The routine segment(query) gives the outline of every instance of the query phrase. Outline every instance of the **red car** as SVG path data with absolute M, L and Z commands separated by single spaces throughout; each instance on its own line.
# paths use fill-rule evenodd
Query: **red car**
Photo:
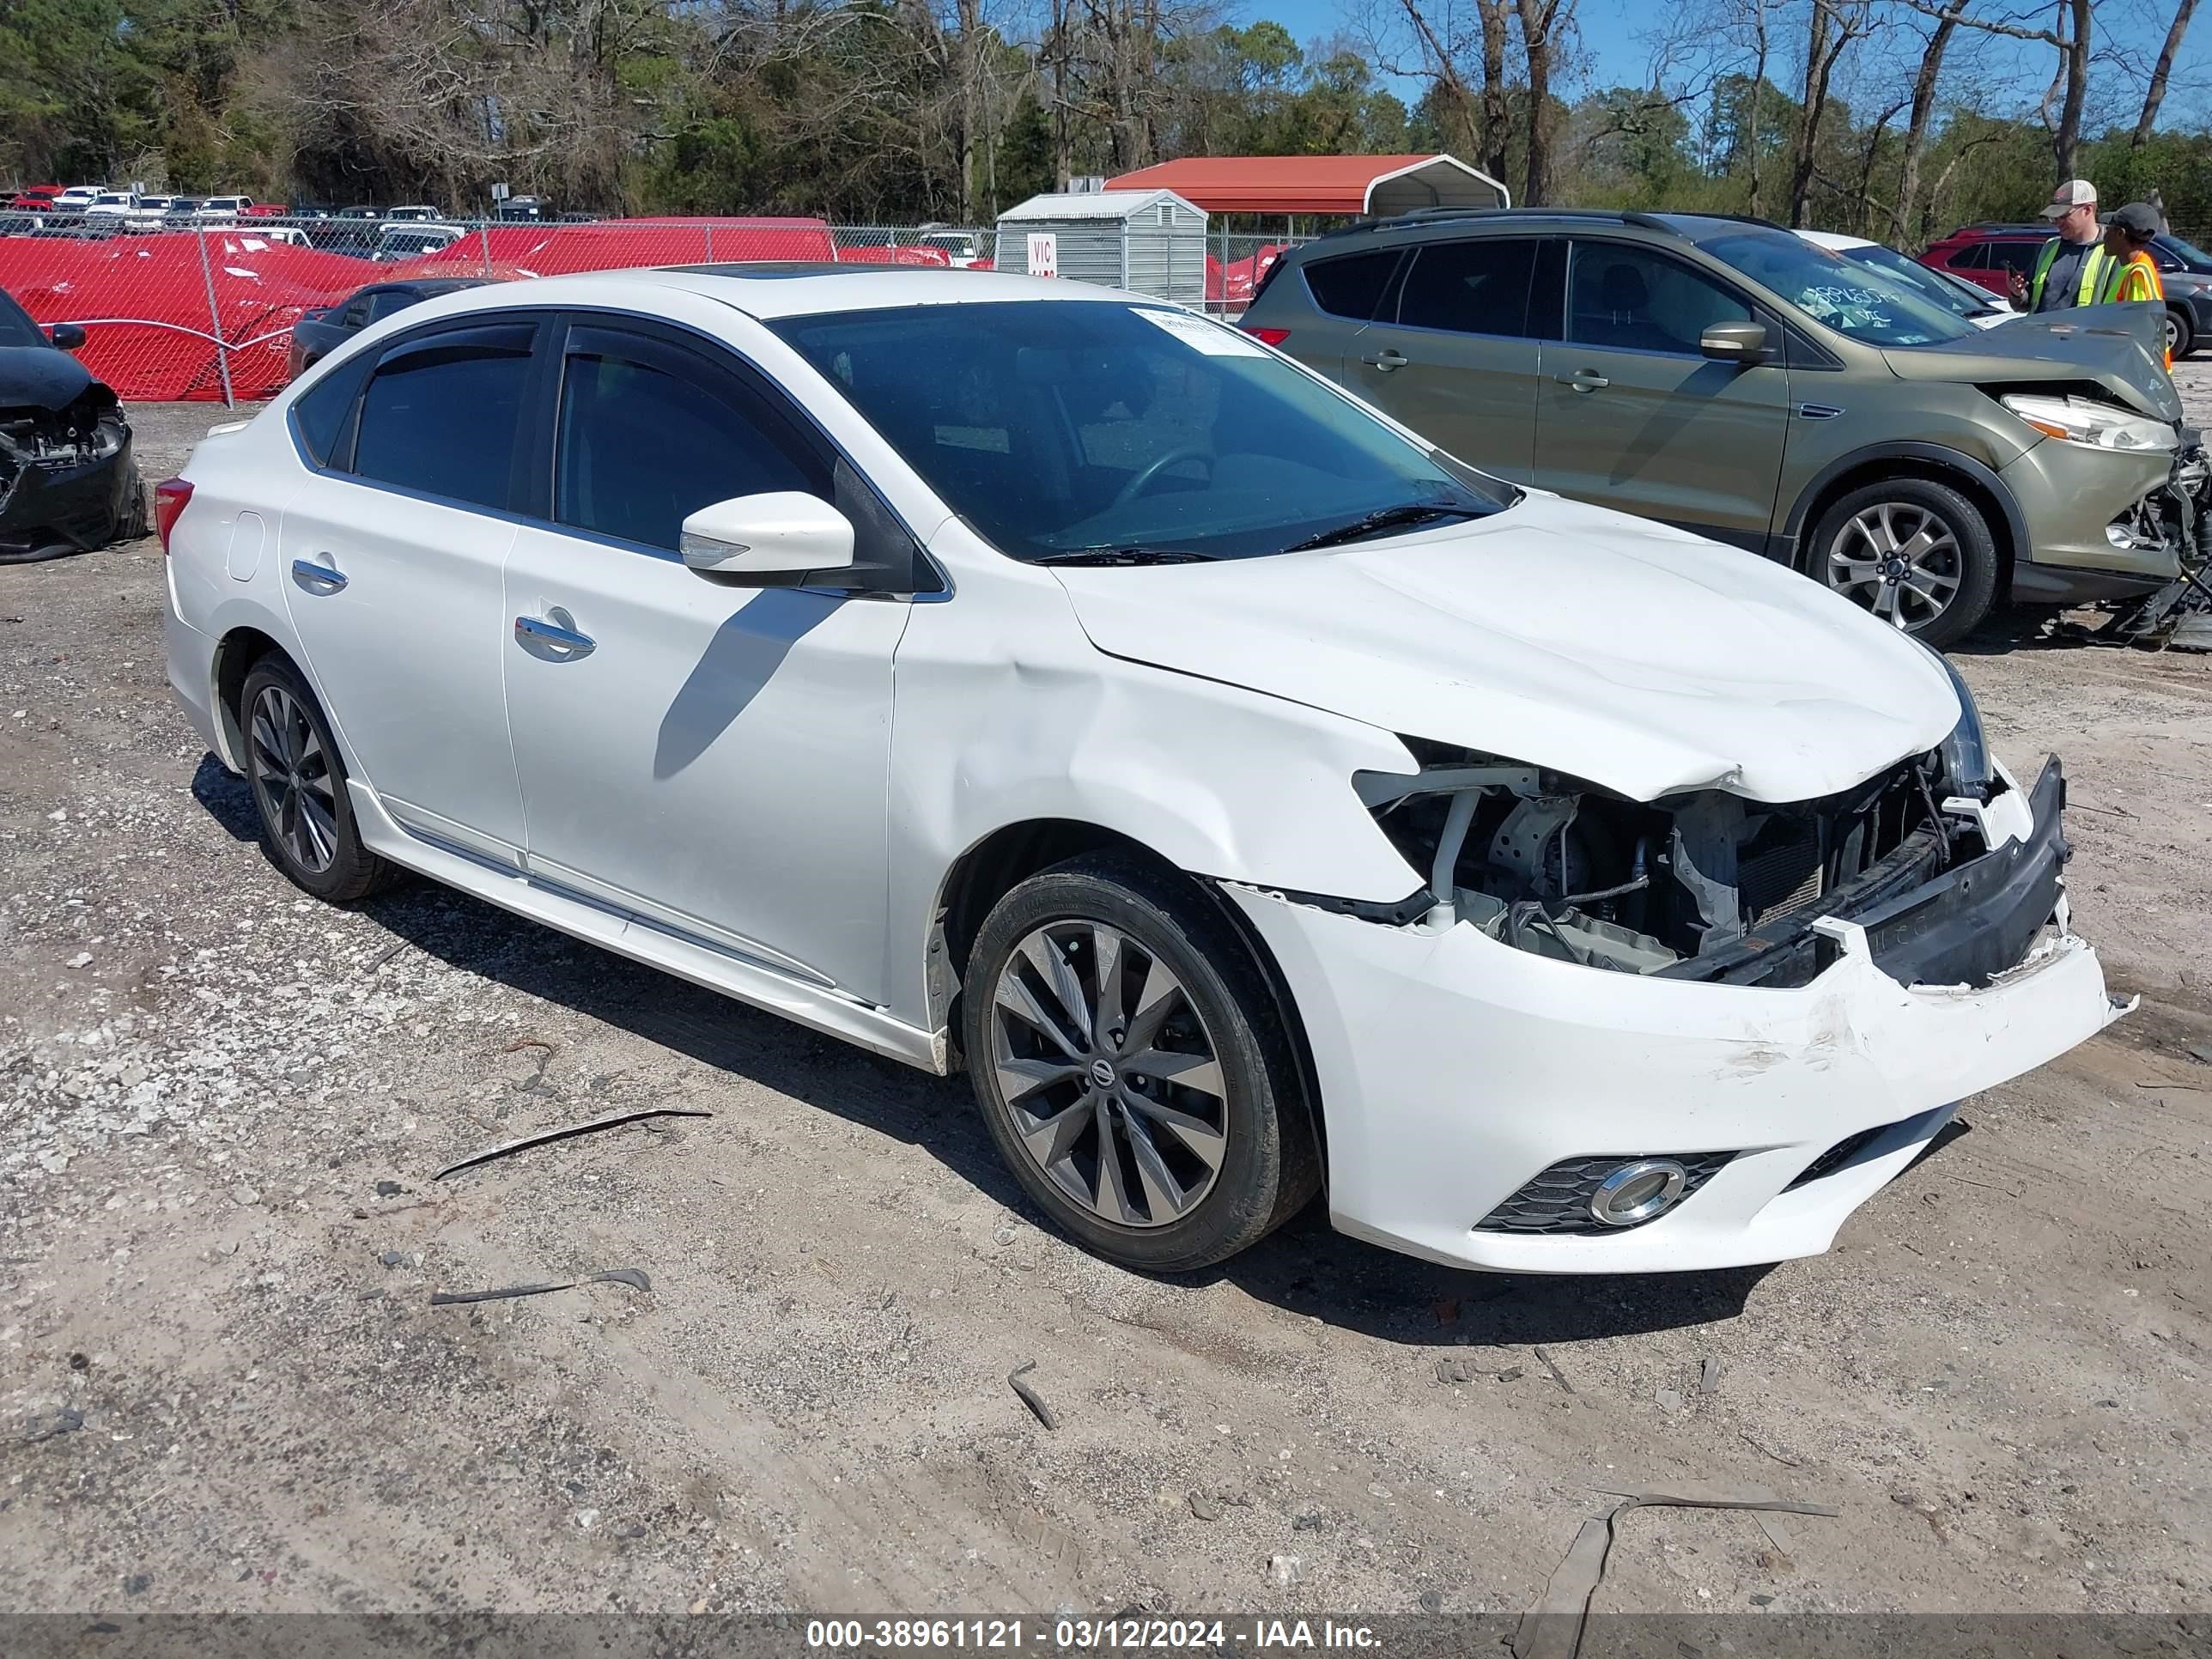
M 1959 228 L 1929 246 L 1920 256 L 1921 262 L 2001 295 L 2011 298 L 2010 280 L 2014 271 L 2030 282 L 2041 250 L 2054 231 L 2046 222 L 2023 224 L 1984 223 Z M 2212 257 L 2169 232 L 2154 238 L 2150 252 L 2160 268 L 2167 307 L 2166 345 L 2175 362 L 2182 360 L 2201 343 L 2212 343 Z
M 8 204 L 10 210 L 36 212 L 52 211 L 55 199 L 61 192 L 63 187 L 58 185 L 25 185 Z

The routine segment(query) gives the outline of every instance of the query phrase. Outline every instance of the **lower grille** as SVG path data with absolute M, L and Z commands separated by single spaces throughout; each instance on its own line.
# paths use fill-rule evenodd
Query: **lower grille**
M 1619 1233 L 1631 1228 L 1599 1222 L 1590 1212 L 1590 1201 L 1605 1177 L 1625 1164 L 1649 1157 L 1672 1158 L 1686 1172 L 1682 1197 L 1684 1200 L 1736 1155 L 1732 1151 L 1699 1154 L 1618 1154 L 1577 1158 L 1553 1164 L 1525 1184 L 1481 1220 L 1474 1231 L 1525 1234 L 1584 1235 Z
M 1883 1124 L 1867 1128 L 1845 1138 L 1825 1152 L 1794 1179 L 1784 1190 L 1793 1190 L 1834 1173 L 1849 1164 L 1863 1149 L 1897 1126 L 1893 1124 Z

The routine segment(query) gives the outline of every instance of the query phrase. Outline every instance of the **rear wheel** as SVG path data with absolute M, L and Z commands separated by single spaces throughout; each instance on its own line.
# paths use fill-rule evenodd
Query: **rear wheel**
M 1899 477 L 1861 486 L 1838 499 L 1822 514 L 1814 529 L 1810 551 L 1812 571 L 1832 588 L 1896 627 L 1940 649 L 1954 642 L 1981 622 L 1991 609 L 1996 587 L 1997 558 L 1996 543 L 1983 513 L 1960 491 L 1925 478 Z
M 1061 1230 L 1101 1256 L 1141 1272 L 1180 1272 L 1206 1267 L 1245 1249 L 1301 1207 L 1319 1187 L 1319 1169 L 1288 1040 L 1261 973 L 1228 921 L 1179 878 L 1128 855 L 1105 854 L 1076 859 L 1021 882 L 994 906 L 979 933 L 963 980 L 963 1040 L 977 1098 L 995 1144 L 1025 1190 Z
M 283 657 L 273 654 L 263 658 L 248 672 L 240 695 L 243 762 L 262 826 L 262 847 L 272 863 L 300 888 L 330 902 L 348 904 L 389 884 L 398 871 L 361 842 L 349 797 L 343 766 L 323 712 L 297 671 Z

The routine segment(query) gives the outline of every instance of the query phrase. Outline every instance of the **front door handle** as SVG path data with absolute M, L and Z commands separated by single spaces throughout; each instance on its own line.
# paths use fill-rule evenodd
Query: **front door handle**
M 348 584 L 348 577 L 333 567 L 306 558 L 295 558 L 290 568 L 295 583 L 310 592 L 326 593 L 342 591 Z M 323 553 L 318 557 L 327 560 L 330 556 Z
M 1571 375 L 1557 377 L 1558 383 L 1571 387 L 1575 392 L 1585 393 L 1608 386 L 1610 382 L 1608 378 L 1591 369 L 1581 369 Z
M 1386 347 L 1375 353 L 1364 356 L 1360 361 L 1364 364 L 1385 372 L 1392 371 L 1407 365 L 1411 360 L 1394 348 Z
M 526 646 L 534 641 L 557 652 L 557 660 L 573 660 L 588 654 L 595 648 L 595 641 L 581 633 L 556 623 L 532 617 L 516 617 L 514 625 L 517 639 Z

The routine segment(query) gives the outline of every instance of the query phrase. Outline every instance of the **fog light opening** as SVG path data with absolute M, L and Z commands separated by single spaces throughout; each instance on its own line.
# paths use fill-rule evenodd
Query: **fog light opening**
M 1594 1219 L 1607 1226 L 1631 1226 L 1647 1222 L 1670 1210 L 1685 1194 L 1688 1174 L 1683 1164 L 1672 1159 L 1650 1158 L 1625 1164 L 1607 1176 L 1591 1195 L 1588 1209 Z

